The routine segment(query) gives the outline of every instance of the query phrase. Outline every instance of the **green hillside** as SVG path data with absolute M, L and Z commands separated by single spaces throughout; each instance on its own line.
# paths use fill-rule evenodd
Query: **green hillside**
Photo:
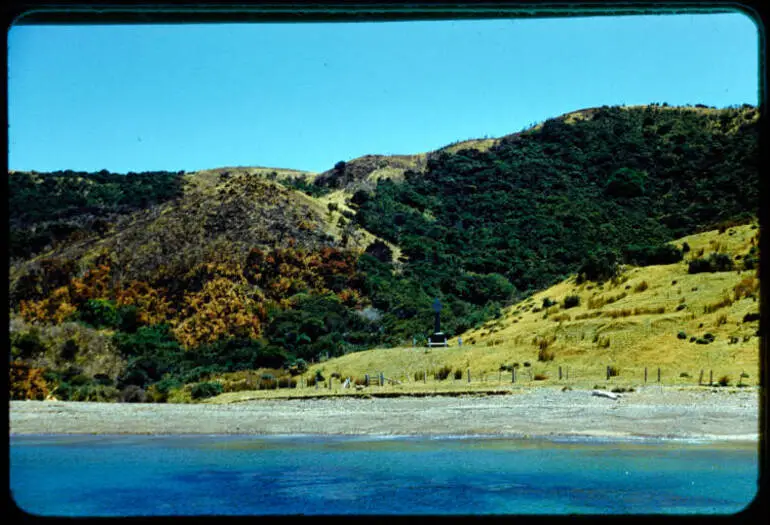
M 573 275 L 585 287 L 620 278 L 622 266 L 681 265 L 693 255 L 670 241 L 723 225 L 722 229 L 751 222 L 758 207 L 757 108 L 671 108 L 652 105 L 632 108 L 594 108 L 571 113 L 506 137 L 457 143 L 427 154 L 392 156 L 367 155 L 318 174 L 286 169 L 238 167 L 187 173 L 9 173 L 12 396 L 23 398 L 54 394 L 63 399 L 166 399 L 185 385 L 201 384 L 198 398 L 217 392 L 205 379 L 218 374 L 266 368 L 299 374 L 311 363 L 375 348 L 399 347 L 416 337 L 421 344 L 432 322 L 431 301 L 438 296 L 444 305 L 442 328 L 452 337 L 462 333 L 481 342 L 484 324 L 504 318 L 504 311 Z M 755 250 L 696 262 L 697 269 L 754 270 L 759 254 Z

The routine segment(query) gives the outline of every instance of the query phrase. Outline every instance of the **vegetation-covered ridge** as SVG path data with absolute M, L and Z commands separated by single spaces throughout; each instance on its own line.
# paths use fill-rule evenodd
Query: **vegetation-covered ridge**
M 85 399 L 167 399 L 183 387 L 215 374 L 268 366 L 301 373 L 309 362 L 380 346 L 422 343 L 432 326 L 431 300 L 442 299 L 442 329 L 453 337 L 500 315 L 502 308 L 576 273 L 581 282 L 610 280 L 624 263 L 639 266 L 678 263 L 686 250 L 666 242 L 716 225 L 746 223 L 758 207 L 756 108 L 719 109 L 646 107 L 596 108 L 550 120 L 530 130 L 499 139 L 454 145 L 424 156 L 365 156 L 318 175 L 270 168 L 226 168 L 199 172 L 120 175 L 106 173 L 9 173 L 12 242 L 10 248 L 11 357 L 18 363 L 16 396 Z M 716 256 L 695 264 L 702 269 L 724 270 L 726 261 Z M 759 254 L 753 252 L 734 264 L 750 270 Z

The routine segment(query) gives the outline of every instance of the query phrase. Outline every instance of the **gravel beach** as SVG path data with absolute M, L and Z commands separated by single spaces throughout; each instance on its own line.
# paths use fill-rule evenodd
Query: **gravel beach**
M 725 441 L 754 441 L 758 439 L 759 391 L 755 388 L 686 390 L 654 386 L 624 394 L 617 400 L 593 396 L 590 390 L 563 391 L 545 387 L 515 392 L 511 395 L 373 399 L 261 400 L 222 405 L 208 404 L 136 404 L 16 401 L 10 402 L 10 434 L 319 434 L 410 435 L 501 435 L 537 437 L 568 436 L 631 438 L 636 437 Z

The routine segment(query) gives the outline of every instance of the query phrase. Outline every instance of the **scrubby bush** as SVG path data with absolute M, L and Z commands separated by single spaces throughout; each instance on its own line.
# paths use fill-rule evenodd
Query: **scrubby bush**
M 455 369 L 454 374 L 454 378 L 455 380 L 459 380 L 462 379 L 463 373 L 461 369 Z
M 634 287 L 634 291 L 638 293 L 647 290 L 649 287 L 647 281 L 642 281 Z
M 193 399 L 203 399 L 213 397 L 222 393 L 223 391 L 223 387 L 221 383 L 217 382 L 203 382 L 195 384 L 192 388 L 191 393 Z
M 616 277 L 619 269 L 618 261 L 619 259 L 618 255 L 615 251 L 607 249 L 599 249 L 588 254 L 577 271 L 578 276 L 577 281 L 579 285 L 586 280 L 600 282 Z
M 69 397 L 70 400 L 75 401 L 103 402 L 114 402 L 119 400 L 121 396 L 121 392 L 115 387 L 89 383 L 73 389 Z
M 546 309 L 557 304 L 556 302 L 547 297 L 545 297 L 542 302 L 542 308 Z
M 563 302 L 563 309 L 567 309 L 578 306 L 580 303 L 580 297 L 577 295 L 569 295 L 567 296 L 566 296 Z
M 677 335 L 678 339 L 683 339 L 681 340 L 687 339 L 687 335 L 686 332 L 682 331 L 679 331 Z
M 532 364 L 528 361 L 525 361 L 523 364 L 524 367 L 530 367 L 531 365 Z
M 11 354 L 13 358 L 28 359 L 33 358 L 42 354 L 46 351 L 46 347 L 40 337 L 40 330 L 32 327 L 31 331 L 11 334 Z
M 547 361 L 553 361 L 555 357 L 555 353 L 554 352 L 547 349 L 540 349 L 538 352 L 538 361 L 546 362 Z
M 647 173 L 629 168 L 623 168 L 616 170 L 607 180 L 605 191 L 609 196 L 624 198 L 630 198 L 644 195 L 645 191 L 645 182 L 647 178 Z
M 666 244 L 661 246 L 649 246 L 629 245 L 623 250 L 624 262 L 638 266 L 643 266 L 673 264 L 683 260 L 683 253 L 684 252 L 671 245 Z
M 448 378 L 452 371 L 452 370 L 450 366 L 443 366 L 436 371 L 435 374 L 436 379 L 440 380 L 444 380 Z
M 128 385 L 120 392 L 119 401 L 127 403 L 142 403 L 146 401 L 144 389 L 136 385 Z
M 718 379 L 717 384 L 723 387 L 729 386 L 730 381 L 730 377 L 726 375 L 723 376 Z
M 609 372 L 609 376 L 612 377 L 619 376 L 620 374 L 620 370 L 615 366 L 609 366 L 608 370 Z
M 699 258 L 691 260 L 688 266 L 688 273 L 693 274 L 707 272 L 720 272 L 733 270 L 734 265 L 732 259 L 727 254 L 712 253 L 707 259 Z
M 422 381 L 426 380 L 426 374 L 424 370 L 420 370 L 414 373 L 414 380 L 417 381 Z
M 691 376 L 686 372 L 681 372 L 679 376 L 681 378 L 690 378 Z
M 537 381 L 547 380 L 548 378 L 545 374 L 536 373 L 533 378 L 536 382 Z
M 749 322 L 758 321 L 762 318 L 759 312 L 751 312 L 746 314 L 743 318 L 743 322 L 745 323 Z

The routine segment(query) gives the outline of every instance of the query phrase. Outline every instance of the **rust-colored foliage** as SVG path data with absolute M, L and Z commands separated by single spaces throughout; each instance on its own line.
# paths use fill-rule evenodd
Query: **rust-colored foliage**
M 44 369 L 38 368 L 33 368 L 26 364 L 17 361 L 11 363 L 9 368 L 10 380 L 10 398 L 14 400 L 44 400 L 49 392 L 47 384 L 43 376 Z
M 68 286 L 63 286 L 56 289 L 46 298 L 39 300 L 22 300 L 20 303 L 20 312 L 25 321 L 32 322 L 52 322 L 57 324 L 62 322 L 76 311 L 76 307 L 73 305 Z
M 132 281 L 116 292 L 116 301 L 119 306 L 127 306 L 131 305 L 137 307 L 137 321 L 143 324 L 159 324 L 167 322 L 170 318 L 174 311 L 168 299 L 165 295 L 166 289 L 155 289 L 145 282 L 137 281 Z
M 289 296 L 304 291 L 322 293 L 333 291 L 337 293 L 352 306 L 360 300 L 359 283 L 361 279 L 356 270 L 356 255 L 352 252 L 326 247 L 317 252 L 295 247 L 291 242 L 289 248 L 277 249 L 266 252 L 256 248 L 251 250 L 247 259 L 243 274 L 249 282 L 262 288 L 267 297 L 280 303 Z
M 213 342 L 223 336 L 236 336 L 256 338 L 260 332 L 261 320 L 257 317 L 258 312 L 256 298 L 250 295 L 242 283 L 234 282 L 225 278 L 219 277 L 205 283 L 200 291 L 187 293 L 183 296 L 185 305 L 181 316 L 183 320 L 174 323 L 173 332 L 180 343 L 186 348 Z

